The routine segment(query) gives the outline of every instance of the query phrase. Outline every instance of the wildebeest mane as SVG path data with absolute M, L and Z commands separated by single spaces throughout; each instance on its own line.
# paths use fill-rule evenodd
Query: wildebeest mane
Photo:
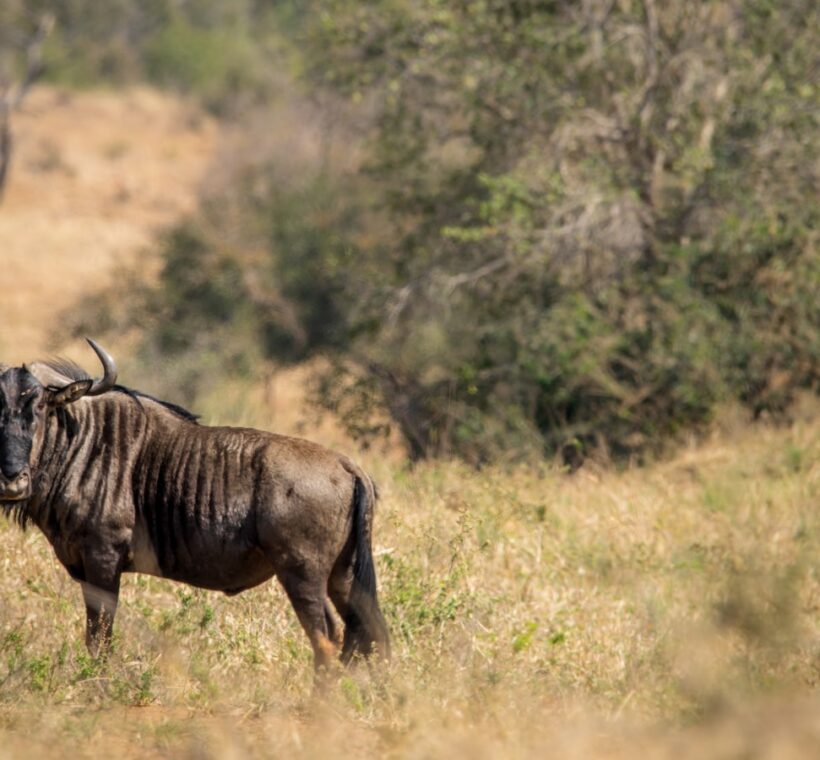
M 181 418 L 196 423 L 200 417 L 185 408 L 177 404 L 157 398 L 150 394 L 122 385 L 116 384 L 110 391 L 122 393 L 135 400 L 141 408 L 141 399 L 146 399 L 156 402 Z M 90 375 L 81 367 L 71 360 L 61 357 L 45 359 L 39 362 L 52 370 L 66 377 L 69 382 L 81 381 L 91 379 Z
M 199 415 L 193 413 L 178 404 L 157 398 L 150 394 L 117 384 L 111 390 L 125 394 L 133 399 L 141 406 L 140 399 L 147 399 L 155 402 L 159 404 L 185 420 L 196 423 L 199 419 Z

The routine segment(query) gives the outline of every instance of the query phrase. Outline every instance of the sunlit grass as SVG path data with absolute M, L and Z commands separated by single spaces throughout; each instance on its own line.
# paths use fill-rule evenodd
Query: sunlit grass
M 804 754 L 820 747 L 813 692 L 820 676 L 820 591 L 817 563 L 820 534 L 820 419 L 810 414 L 788 427 L 735 428 L 652 467 L 615 472 L 586 467 L 571 477 L 549 466 L 475 471 L 453 462 L 399 468 L 375 455 L 361 457 L 378 480 L 382 496 L 376 520 L 376 550 L 383 606 L 393 637 L 394 662 L 384 670 L 362 667 L 336 678 L 320 698 L 314 691 L 309 647 L 282 592 L 274 582 L 232 598 L 146 577 L 128 576 L 123 588 L 114 653 L 106 663 L 89 659 L 82 644 L 83 615 L 79 589 L 58 565 L 42 536 L 2 523 L 3 573 L 0 589 L 0 729 L 9 754 L 97 754 L 105 750 L 125 755 L 284 756 L 634 757 L 639 750 L 670 757 L 700 757 L 729 752 L 776 758 L 782 749 Z

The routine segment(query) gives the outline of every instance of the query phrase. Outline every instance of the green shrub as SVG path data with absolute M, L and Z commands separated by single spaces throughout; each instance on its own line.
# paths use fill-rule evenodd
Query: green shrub
M 706 424 L 721 399 L 738 398 L 756 415 L 785 412 L 799 388 L 817 388 L 820 377 L 820 258 L 817 254 L 818 87 L 810 75 L 820 21 L 814 2 L 794 0 L 773 11 L 772 3 L 716 0 L 689 6 L 623 2 L 602 15 L 587 5 L 490 0 L 481 3 L 317 1 L 298 20 L 305 81 L 326 93 L 349 132 L 363 124 L 360 167 L 341 177 L 323 169 L 297 181 L 273 164 L 241 177 L 227 202 L 218 199 L 164 241 L 165 268 L 142 313 L 150 352 L 187 357 L 189 390 L 216 364 L 248 371 L 260 357 L 296 362 L 322 350 L 333 360 L 317 386 L 320 403 L 338 413 L 355 435 L 383 433 L 385 417 L 399 429 L 412 457 L 457 456 L 475 463 L 562 451 L 571 468 L 592 451 L 604 458 L 644 457 L 678 434 Z M 229 43 L 221 31 L 186 20 L 168 25 L 149 45 L 152 76 L 204 92 L 226 92 L 233 76 L 253 76 L 242 42 Z M 337 107 L 345 95 L 354 113 Z
M 50 14 L 55 20 L 54 28 L 43 48 L 44 76 L 50 81 L 69 87 L 130 84 L 144 81 L 201 98 L 207 107 L 222 112 L 228 110 L 238 98 L 255 99 L 270 90 L 276 70 L 271 53 L 281 47 L 280 36 L 296 23 L 299 16 L 290 3 L 269 5 L 245 0 L 198 0 L 182 3 L 171 0 L 120 0 L 104 3 L 87 0 L 34 0 L 26 3 L 13 0 L 0 10 L 0 41 L 11 47 L 19 46 L 42 13 Z
M 158 85 L 201 96 L 207 105 L 218 109 L 223 100 L 233 94 L 254 89 L 259 83 L 259 74 L 253 44 L 247 31 L 239 29 L 201 29 L 183 21 L 176 21 L 161 29 L 146 42 L 143 55 L 146 74 L 149 80 Z

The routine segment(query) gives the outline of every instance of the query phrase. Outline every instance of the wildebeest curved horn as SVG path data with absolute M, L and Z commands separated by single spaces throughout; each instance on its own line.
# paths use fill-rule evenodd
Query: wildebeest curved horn
M 101 362 L 104 370 L 103 377 L 95 382 L 85 395 L 90 396 L 95 396 L 104 393 L 112 388 L 116 382 L 117 376 L 117 371 L 115 363 L 112 357 L 92 339 L 86 338 L 87 341 L 97 355 Z

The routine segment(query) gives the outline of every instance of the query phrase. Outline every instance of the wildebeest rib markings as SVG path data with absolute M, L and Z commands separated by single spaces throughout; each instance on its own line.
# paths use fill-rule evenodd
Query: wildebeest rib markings
M 55 362 L 0 369 L 0 504 L 22 524 L 34 522 L 50 541 L 59 560 L 82 585 L 87 609 L 87 641 L 92 652 L 110 641 L 121 572 L 145 572 L 233 595 L 275 576 L 279 577 L 311 642 L 317 666 L 328 665 L 336 643 L 331 601 L 346 624 L 340 657 L 347 662 L 355 653 L 390 655 L 387 628 L 378 606 L 370 540 L 376 491 L 369 477 L 350 460 L 314 443 L 250 429 L 200 426 L 187 410 L 118 385 L 113 359 L 94 342 L 89 341 L 103 364 L 104 378 L 94 382 L 74 364 Z

